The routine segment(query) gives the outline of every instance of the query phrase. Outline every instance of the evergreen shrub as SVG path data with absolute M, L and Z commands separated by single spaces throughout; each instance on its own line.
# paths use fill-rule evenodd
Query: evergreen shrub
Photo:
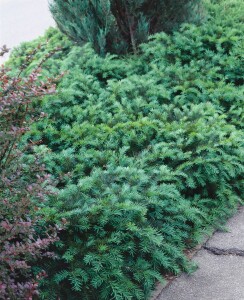
M 47 270 L 51 278 L 46 283 L 46 295 L 58 296 L 62 299 L 113 299 L 144 299 L 148 298 L 156 280 L 160 280 L 160 274 L 171 273 L 177 274 L 181 270 L 189 270 L 183 250 L 200 241 L 201 236 L 210 225 L 215 225 L 227 217 L 241 200 L 241 184 L 240 180 L 243 175 L 243 134 L 233 126 L 227 124 L 224 117 L 211 104 L 197 105 L 177 109 L 172 106 L 154 106 L 148 115 L 135 120 L 120 121 L 130 115 L 130 106 L 117 114 L 119 102 L 115 102 L 113 107 L 103 99 L 100 109 L 95 110 L 96 103 L 85 104 L 87 108 L 97 112 L 86 122 L 74 122 L 72 127 L 66 124 L 60 130 L 48 131 L 47 143 L 50 147 L 38 149 L 47 153 L 46 164 L 56 177 L 61 175 L 59 199 L 50 201 L 47 211 L 47 219 L 64 218 L 69 220 L 68 230 L 62 233 L 55 252 L 59 254 L 60 261 L 49 265 Z M 109 109 L 112 116 L 119 118 L 118 122 L 94 122 L 96 118 L 106 118 L 109 114 L 105 107 Z M 134 108 L 137 103 L 136 99 L 130 103 Z
M 38 66 L 45 56 L 49 56 L 52 51 L 57 48 L 62 49 L 62 51 L 57 51 L 48 58 L 43 65 L 42 71 L 39 78 L 43 80 L 47 77 L 51 75 L 57 76 L 60 72 L 60 63 L 65 55 L 67 55 L 71 47 L 72 43 L 68 41 L 67 37 L 62 34 L 61 32 L 54 28 L 50 27 L 45 33 L 45 34 L 30 42 L 24 42 L 19 45 L 12 50 L 10 54 L 10 58 L 5 62 L 5 67 L 10 67 L 13 71 L 19 68 L 25 64 L 25 69 L 21 72 L 25 74 L 30 74 L 34 68 Z M 28 64 L 25 60 L 31 57 L 34 59 L 28 59 Z M 35 50 L 35 56 L 32 55 Z
M 89 41 L 97 53 L 104 55 L 109 52 L 111 53 L 124 54 L 130 52 L 136 54 L 140 43 L 147 41 L 149 35 L 164 31 L 171 31 L 184 21 L 193 19 L 193 17 L 200 14 L 198 5 L 201 0 L 159 0 L 155 1 L 141 0 L 128 1 L 122 0 L 89 1 L 87 0 L 53 0 L 50 5 L 50 9 L 57 24 L 61 31 L 77 43 L 81 45 Z

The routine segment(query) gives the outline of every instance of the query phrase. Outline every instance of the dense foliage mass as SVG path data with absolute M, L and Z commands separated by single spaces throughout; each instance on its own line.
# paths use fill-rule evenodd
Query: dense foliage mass
M 119 54 L 131 52 L 137 53 L 139 44 L 143 42 L 147 41 L 149 35 L 164 31 L 171 31 L 187 20 L 193 20 L 193 15 L 195 20 L 201 16 L 201 11 L 199 6 L 200 0 L 159 0 L 155 1 L 147 0 L 136 0 L 132 1 L 124 0 L 107 0 L 103 1 L 73 0 L 69 1 L 59 0 L 52 0 L 50 8 L 59 28 L 72 39 L 76 42 L 82 45 L 86 42 L 90 42 L 98 54 L 104 55 L 107 53 L 115 53 Z
M 53 56 L 46 65 L 51 75 L 64 71 L 68 71 L 58 86 L 58 93 L 43 100 L 41 110 L 48 114 L 48 118 L 33 125 L 31 132 L 25 135 L 25 140 L 36 142 L 35 152 L 44 156 L 44 161 L 49 171 L 57 181 L 58 197 L 52 195 L 43 211 L 48 220 L 68 219 L 67 230 L 60 233 L 60 241 L 52 248 L 60 259 L 48 263 L 40 262 L 49 274 L 49 280 L 43 281 L 42 299 L 117 299 L 147 299 L 156 280 L 160 280 L 165 273 L 177 273 L 183 270 L 191 270 L 183 251 L 191 247 L 201 239 L 202 235 L 213 227 L 221 225 L 224 219 L 230 215 L 243 198 L 243 82 L 243 18 L 242 13 L 243 2 L 239 0 L 223 1 L 206 3 L 207 21 L 200 26 L 186 24 L 172 35 L 161 33 L 153 36 L 148 43 L 140 46 L 139 55 L 121 58 L 111 54 L 100 58 L 88 44 L 82 47 L 73 46 L 62 36 L 62 42 L 66 50 L 62 55 Z M 41 42 L 48 38 L 53 46 L 61 40 L 61 34 L 53 28 Z M 15 56 L 20 55 L 36 45 L 36 41 L 31 44 L 25 44 L 13 53 L 12 62 Z
M 55 88 L 53 80 L 49 79 L 42 83 L 37 80 L 40 75 L 40 68 L 34 69 L 28 77 L 21 77 L 22 72 L 24 72 L 25 66 L 23 65 L 18 71 L 16 76 L 11 75 L 11 71 L 3 66 L 0 69 L 0 299 L 32 299 L 32 297 L 38 295 L 38 285 L 40 280 L 46 273 L 40 270 L 39 274 L 34 274 L 31 267 L 37 263 L 37 258 L 54 256 L 54 253 L 48 252 L 48 247 L 57 240 L 57 227 L 47 227 L 45 223 L 41 222 L 43 215 L 37 215 L 36 211 L 40 209 L 40 202 L 43 202 L 48 194 L 46 187 L 50 182 L 49 176 L 45 173 L 45 169 L 39 160 L 37 156 L 33 156 L 28 160 L 24 153 L 27 149 L 31 149 L 31 143 L 25 144 L 25 148 L 19 147 L 19 143 L 24 133 L 28 130 L 28 126 L 39 117 L 34 111 L 32 104 L 34 98 L 50 94 Z M 26 64 L 30 63 L 34 51 L 25 62 Z M 6 47 L 0 51 L 1 56 L 7 51 Z

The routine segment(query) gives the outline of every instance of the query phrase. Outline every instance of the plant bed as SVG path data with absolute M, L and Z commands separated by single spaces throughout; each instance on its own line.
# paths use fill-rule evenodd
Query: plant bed
M 243 117 L 242 102 L 243 98 L 242 67 L 239 53 L 242 36 L 241 16 L 235 11 L 241 4 L 237 1 L 231 6 L 224 1 L 219 4 L 211 3 L 208 21 L 200 26 L 184 24 L 180 31 L 170 35 L 163 33 L 152 36 L 149 42 L 140 46 L 138 54 L 121 57 L 109 54 L 104 57 L 97 55 L 88 44 L 83 47 L 73 45 L 55 29 L 47 33 L 48 38 L 55 46 L 59 39 L 65 45 L 65 51 L 52 57 L 46 64 L 46 70 L 52 75 L 62 72 L 67 72 L 58 86 L 58 93 L 43 100 L 41 105 L 35 107 L 48 115 L 46 119 L 33 125 L 23 139 L 35 143 L 34 152 L 43 156 L 45 165 L 57 184 L 56 196 L 50 197 L 43 209 L 46 220 L 54 222 L 65 217 L 67 221 L 66 230 L 61 232 L 59 242 L 51 249 L 59 256 L 56 261 L 40 261 L 40 265 L 49 273 L 49 279 L 42 282 L 42 299 L 99 299 L 148 299 L 156 282 L 166 274 L 179 274 L 182 270 L 191 271 L 187 249 L 192 249 L 202 240 L 204 235 L 220 225 L 231 215 L 243 198 Z M 33 47 L 34 42 L 18 48 L 11 58 L 13 63 L 15 55 L 23 55 L 26 48 Z M 228 9 L 229 14 L 219 13 Z

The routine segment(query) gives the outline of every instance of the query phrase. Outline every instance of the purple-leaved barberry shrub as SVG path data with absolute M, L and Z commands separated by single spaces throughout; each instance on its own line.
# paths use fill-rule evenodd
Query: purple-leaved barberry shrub
M 62 226 L 55 225 L 51 226 L 45 225 L 41 222 L 40 203 L 42 203 L 49 192 L 46 187 L 51 184 L 50 176 L 45 172 L 45 168 L 41 163 L 37 157 L 32 158 L 31 164 L 24 159 L 26 150 L 31 149 L 31 143 L 20 146 L 20 142 L 24 133 L 29 130 L 29 125 L 37 119 L 44 116 L 35 112 L 32 104 L 33 100 L 55 92 L 55 83 L 59 78 L 52 79 L 48 78 L 44 82 L 39 79 L 41 72 L 42 63 L 52 55 L 57 49 L 45 56 L 41 63 L 28 76 L 24 76 L 24 72 L 38 49 L 29 54 L 25 63 L 18 71 L 17 75 L 14 76 L 12 72 L 3 65 L 0 68 L 0 298 L 5 300 L 10 299 L 35 299 L 38 295 L 38 286 L 40 279 L 47 275 L 42 271 L 34 276 L 31 266 L 35 265 L 35 260 L 44 256 L 54 257 L 54 253 L 48 251 L 51 244 L 58 240 L 58 233 Z M 5 46 L 0 49 L 0 55 L 5 54 L 8 50 Z

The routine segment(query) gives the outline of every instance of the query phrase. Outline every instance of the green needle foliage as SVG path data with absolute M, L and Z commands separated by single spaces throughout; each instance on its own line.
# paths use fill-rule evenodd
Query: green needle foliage
M 104 0 L 100 1 L 96 0 L 53 0 L 50 5 L 50 9 L 59 28 L 73 40 L 81 45 L 89 41 L 97 53 L 103 55 L 107 52 L 121 54 L 132 52 L 137 53 L 139 44 L 143 42 L 147 41 L 149 35 L 163 31 L 171 31 L 184 21 L 193 19 L 193 14 L 195 17 L 200 15 L 199 7 L 197 5 L 201 1 L 197 0 L 159 0 L 155 1 L 147 0 L 136 0 L 132 1 L 124 0 Z
M 178 273 L 182 270 L 192 271 L 183 250 L 197 244 L 204 234 L 217 227 L 243 202 L 243 164 L 244 160 L 243 111 L 243 19 L 242 13 L 243 1 L 237 0 L 206 3 L 207 21 L 200 26 L 186 24 L 173 34 L 160 33 L 151 37 L 149 42 L 140 46 L 138 56 L 130 55 L 123 58 L 113 55 L 99 56 L 88 44 L 83 47 L 73 46 L 64 37 L 62 42 L 69 47 L 63 54 L 50 59 L 46 65 L 52 76 L 64 71 L 68 72 L 58 86 L 58 93 L 44 99 L 40 109 L 49 115 L 43 121 L 33 125 L 30 133 L 24 138 L 37 144 L 35 151 L 43 156 L 47 168 L 57 182 L 57 196 L 52 196 L 43 208 L 43 212 L 50 223 L 63 218 L 67 220 L 67 230 L 61 232 L 59 241 L 53 248 L 58 257 L 56 261 L 43 260 L 38 263 L 49 275 L 48 279 L 42 282 L 42 299 L 132 300 L 148 299 L 156 281 L 161 279 L 165 273 Z M 53 42 L 60 39 L 61 34 L 54 30 L 47 34 Z M 26 52 L 21 46 L 13 55 L 20 55 Z
M 211 104 L 195 105 L 178 110 L 173 107 L 155 106 L 136 120 L 132 120 L 133 112 L 131 108 L 136 106 L 136 100 L 131 102 L 123 111 L 117 112 L 120 102 L 115 101 L 114 105 L 104 100 L 97 103 L 101 106 L 100 110 L 96 109 L 96 97 L 94 101 L 86 102 L 86 107 L 94 112 L 88 122 L 75 121 L 72 126 L 64 125 L 58 130 L 55 124 L 53 132 L 47 131 L 49 148 L 39 148 L 39 151 L 48 151 L 46 155 L 46 163 L 56 176 L 61 175 L 59 198 L 51 200 L 46 211 L 48 219 L 63 218 L 69 220 L 68 230 L 62 233 L 55 252 L 59 254 L 60 260 L 49 265 L 47 270 L 50 277 L 45 286 L 44 300 L 49 294 L 62 299 L 142 299 L 148 298 L 156 280 L 160 280 L 160 275 L 167 272 L 176 274 L 181 270 L 190 270 L 182 250 L 197 243 L 206 228 L 226 218 L 240 200 L 241 184 L 240 180 L 243 175 L 243 134 L 227 123 L 221 114 L 214 109 Z M 111 124 L 107 118 L 109 111 L 118 121 Z M 125 84 L 121 89 L 127 89 Z

